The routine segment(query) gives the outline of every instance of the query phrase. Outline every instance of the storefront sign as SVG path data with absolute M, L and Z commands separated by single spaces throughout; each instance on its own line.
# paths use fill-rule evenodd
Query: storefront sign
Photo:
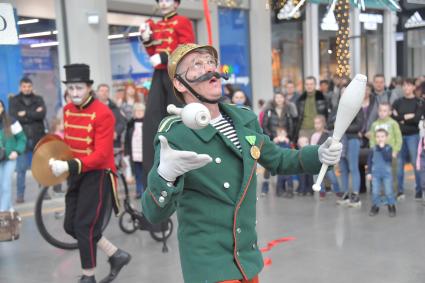
M 383 16 L 379 14 L 374 14 L 360 13 L 359 18 L 360 22 L 366 23 L 370 23 L 381 24 L 383 23 Z
M 12 5 L 7 3 L 0 3 L 0 45 L 17 45 L 18 43 L 18 38 L 15 20 L 14 15 L 14 11 Z

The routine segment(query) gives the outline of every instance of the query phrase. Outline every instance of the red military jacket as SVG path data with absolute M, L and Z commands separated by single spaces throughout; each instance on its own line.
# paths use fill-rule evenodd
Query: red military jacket
M 113 146 L 115 118 L 110 109 L 104 104 L 90 95 L 82 105 L 76 106 L 71 103 L 67 104 L 64 108 L 64 141 L 70 148 L 73 153 L 74 159 L 68 161 L 70 174 L 72 175 L 84 173 L 96 170 L 109 170 L 116 172 L 114 157 Z M 113 174 L 110 174 L 114 190 L 116 213 L 118 208 L 118 200 L 116 192 L 116 181 Z
M 194 43 L 195 37 L 193 27 L 191 21 L 186 17 L 178 15 L 175 11 L 165 16 L 162 19 L 156 23 L 151 20 L 147 21 L 152 31 L 151 40 L 144 43 L 147 53 L 151 56 L 156 54 L 160 54 L 162 63 L 154 68 L 157 69 L 166 69 L 168 60 L 168 55 L 172 53 L 179 44 Z

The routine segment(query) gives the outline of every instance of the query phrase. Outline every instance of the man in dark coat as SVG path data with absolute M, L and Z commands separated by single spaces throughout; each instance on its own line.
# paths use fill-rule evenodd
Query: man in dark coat
M 26 149 L 24 153 L 18 156 L 16 169 L 17 173 L 17 196 L 16 203 L 24 203 L 24 201 L 26 171 L 31 166 L 31 154 L 36 144 L 46 133 L 44 124 L 44 120 L 46 115 L 46 109 L 44 101 L 42 97 L 34 94 L 33 91 L 33 82 L 28 78 L 23 78 L 20 82 L 20 93 L 10 99 L 9 108 L 9 112 L 10 116 L 19 121 L 22 126 L 27 139 Z
M 305 79 L 305 90 L 298 100 L 298 112 L 299 116 L 298 124 L 296 132 L 297 136 L 307 136 L 309 140 L 314 131 L 314 117 L 317 115 L 323 115 L 327 119 L 329 110 L 326 98 L 320 91 L 316 90 L 316 77 L 310 76 Z

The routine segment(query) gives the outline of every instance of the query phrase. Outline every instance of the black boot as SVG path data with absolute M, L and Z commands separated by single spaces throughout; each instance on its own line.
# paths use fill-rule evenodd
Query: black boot
M 389 216 L 391 217 L 395 217 L 396 215 L 396 209 L 395 205 L 389 205 L 388 208 L 389 212 Z
M 369 216 L 374 216 L 378 214 L 379 212 L 379 207 L 375 205 L 374 204 L 371 208 L 370 213 L 369 211 Z
M 124 251 L 120 249 L 119 249 L 109 258 L 108 262 L 110 263 L 110 274 L 100 281 L 100 283 L 106 283 L 111 282 L 115 279 L 122 268 L 129 263 L 131 259 L 131 255 Z
M 79 283 L 96 283 L 95 277 L 93 276 L 89 276 L 83 275 L 78 282 Z

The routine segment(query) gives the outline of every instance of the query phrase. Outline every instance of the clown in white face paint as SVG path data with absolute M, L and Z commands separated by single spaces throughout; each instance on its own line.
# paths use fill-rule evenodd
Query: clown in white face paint
M 91 86 L 85 83 L 81 82 L 77 83 L 67 83 L 66 85 L 69 96 L 73 104 L 77 106 L 81 105 L 88 97 L 90 94 L 91 90 Z
M 172 12 L 177 10 L 178 4 L 178 3 L 173 0 L 158 0 L 158 5 L 162 15 L 166 15 Z

